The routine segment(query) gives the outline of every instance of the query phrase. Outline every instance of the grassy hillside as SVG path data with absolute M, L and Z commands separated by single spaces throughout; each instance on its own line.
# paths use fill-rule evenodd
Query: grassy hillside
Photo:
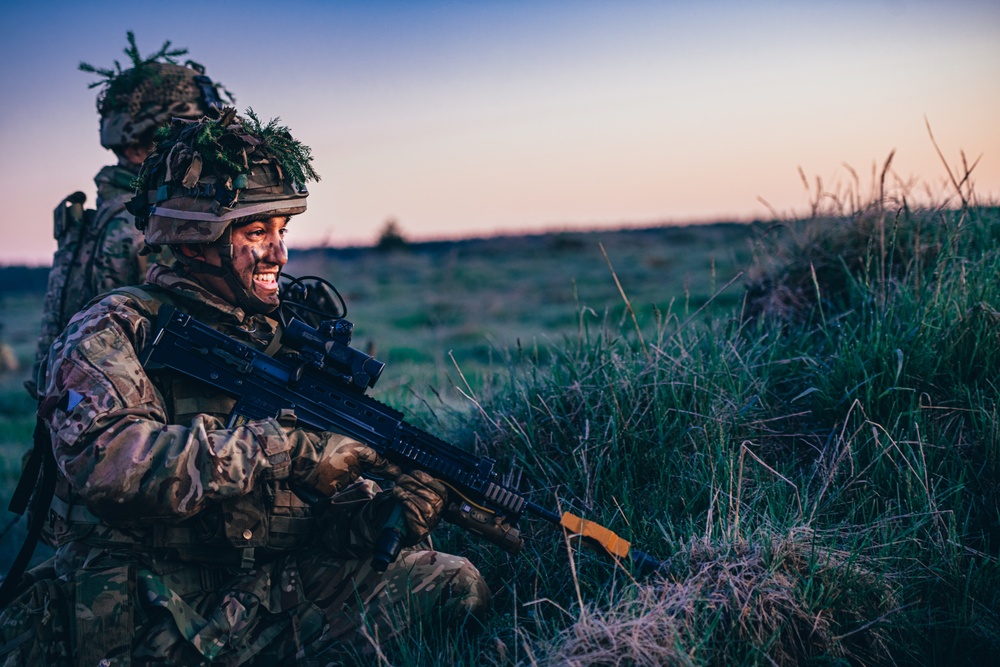
M 485 450 L 528 471 L 536 502 L 556 502 L 612 527 L 667 561 L 661 577 L 638 580 L 586 552 L 574 554 L 575 567 L 570 569 L 561 537 L 538 531 L 526 555 L 511 561 L 473 545 L 471 553 L 499 586 L 496 605 L 508 617 L 490 625 L 479 650 L 523 664 L 609 665 L 991 664 L 1000 649 L 998 538 L 1000 451 L 996 429 L 1000 320 L 1000 209 L 983 206 L 913 211 L 880 198 L 846 217 L 824 216 L 783 227 L 762 239 L 748 277 L 746 304 L 695 324 L 667 316 L 636 331 L 615 321 L 583 330 L 538 364 L 515 363 L 478 396 L 484 412 L 467 419 L 462 432 Z M 406 658 L 407 664 L 430 664 L 430 653 Z
M 594 234 L 567 234 L 418 246 L 390 253 L 329 249 L 297 253 L 288 270 L 330 276 L 347 297 L 359 347 L 372 343 L 389 366 L 376 392 L 454 442 L 497 459 L 537 504 L 565 508 L 606 525 L 666 562 L 659 573 L 647 578 L 574 544 L 544 524 L 524 521 L 525 549 L 511 557 L 445 525 L 434 534 L 437 547 L 471 557 L 494 590 L 494 612 L 473 636 L 431 626 L 398 641 L 373 641 L 382 665 L 795 665 L 988 664 L 1000 652 L 1000 440 L 996 426 L 1000 369 L 1000 212 L 963 191 L 940 207 L 915 210 L 885 193 L 844 210 L 817 209 L 815 218 L 764 228 L 731 225 Z M 12 383 L 7 384 L 2 431 L 26 435 Z M 18 439 L 4 436 L 10 462 L 17 458 Z M 31 301 L 8 297 L 8 303 L 30 310 Z
M 499 353 L 519 345 L 533 354 L 549 354 L 550 344 L 578 331 L 581 321 L 622 320 L 625 308 L 608 260 L 644 325 L 670 309 L 680 314 L 698 308 L 745 267 L 751 255 L 753 230 L 749 225 L 721 224 L 698 227 L 671 227 L 612 232 L 568 233 L 414 244 L 405 249 L 383 252 L 371 249 L 320 249 L 294 253 L 287 269 L 294 275 L 314 274 L 328 277 L 342 290 L 349 306 L 348 318 L 356 323 L 355 345 L 374 344 L 378 357 L 390 365 L 385 383 L 409 382 L 411 378 L 441 377 L 442 372 L 455 369 L 450 356 L 473 372 L 486 365 Z M 714 303 L 732 306 L 743 297 L 737 285 L 719 296 Z

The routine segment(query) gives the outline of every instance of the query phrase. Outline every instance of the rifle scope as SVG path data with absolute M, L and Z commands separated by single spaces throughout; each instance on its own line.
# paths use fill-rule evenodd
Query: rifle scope
M 354 325 L 345 320 L 332 321 L 329 327 L 324 326 L 325 332 L 321 332 L 298 319 L 292 319 L 284 329 L 283 340 L 291 346 L 300 351 L 312 354 L 323 370 L 341 375 L 348 379 L 350 383 L 363 392 L 367 388 L 373 388 L 385 367 L 384 363 L 348 345 Z

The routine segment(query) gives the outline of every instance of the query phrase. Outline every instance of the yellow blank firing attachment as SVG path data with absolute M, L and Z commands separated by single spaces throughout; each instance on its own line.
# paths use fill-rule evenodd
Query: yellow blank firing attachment
M 611 555 L 621 559 L 629 555 L 631 543 L 623 539 L 607 528 L 596 523 L 582 518 L 568 512 L 564 512 L 559 523 L 573 536 L 579 536 L 590 542 L 598 544 Z

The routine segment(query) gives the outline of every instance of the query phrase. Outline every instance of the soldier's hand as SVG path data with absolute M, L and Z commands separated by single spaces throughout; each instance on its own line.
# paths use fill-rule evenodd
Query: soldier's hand
M 313 489 L 321 495 L 328 496 L 338 492 L 350 485 L 363 473 L 373 469 L 383 470 L 389 466 L 373 449 L 347 436 L 331 433 L 323 433 L 321 440 L 325 439 L 325 443 L 320 442 L 318 447 L 301 447 L 292 461 L 292 478 Z
M 416 544 L 425 538 L 438 523 L 447 499 L 447 488 L 439 481 L 423 471 L 416 470 L 408 474 L 402 474 L 397 477 L 392 492 L 395 499 L 403 509 L 403 514 L 407 529 L 407 543 Z

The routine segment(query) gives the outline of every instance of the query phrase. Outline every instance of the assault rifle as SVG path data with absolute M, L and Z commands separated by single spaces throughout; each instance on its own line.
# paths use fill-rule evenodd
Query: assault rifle
M 449 499 L 443 518 L 515 554 L 524 544 L 516 524 L 522 515 L 529 512 L 616 559 L 630 558 L 643 571 L 653 571 L 662 564 L 601 525 L 567 512 L 557 514 L 534 503 L 517 491 L 501 484 L 492 459 L 473 455 L 405 421 L 400 412 L 364 394 L 376 384 L 385 364 L 349 346 L 353 325 L 344 319 L 324 322 L 318 330 L 294 318 L 282 332 L 282 343 L 298 351 L 298 358 L 290 363 L 270 356 L 220 332 L 169 306 L 160 311 L 153 343 L 144 351 L 141 361 L 148 373 L 166 368 L 209 384 L 237 401 L 227 423 L 232 428 L 248 421 L 277 417 L 283 410 L 293 410 L 298 424 L 313 429 L 341 433 L 361 441 L 404 470 L 422 469 L 449 487 Z M 399 510 L 388 520 L 373 556 L 373 566 L 381 570 L 396 559 L 404 533 Z

